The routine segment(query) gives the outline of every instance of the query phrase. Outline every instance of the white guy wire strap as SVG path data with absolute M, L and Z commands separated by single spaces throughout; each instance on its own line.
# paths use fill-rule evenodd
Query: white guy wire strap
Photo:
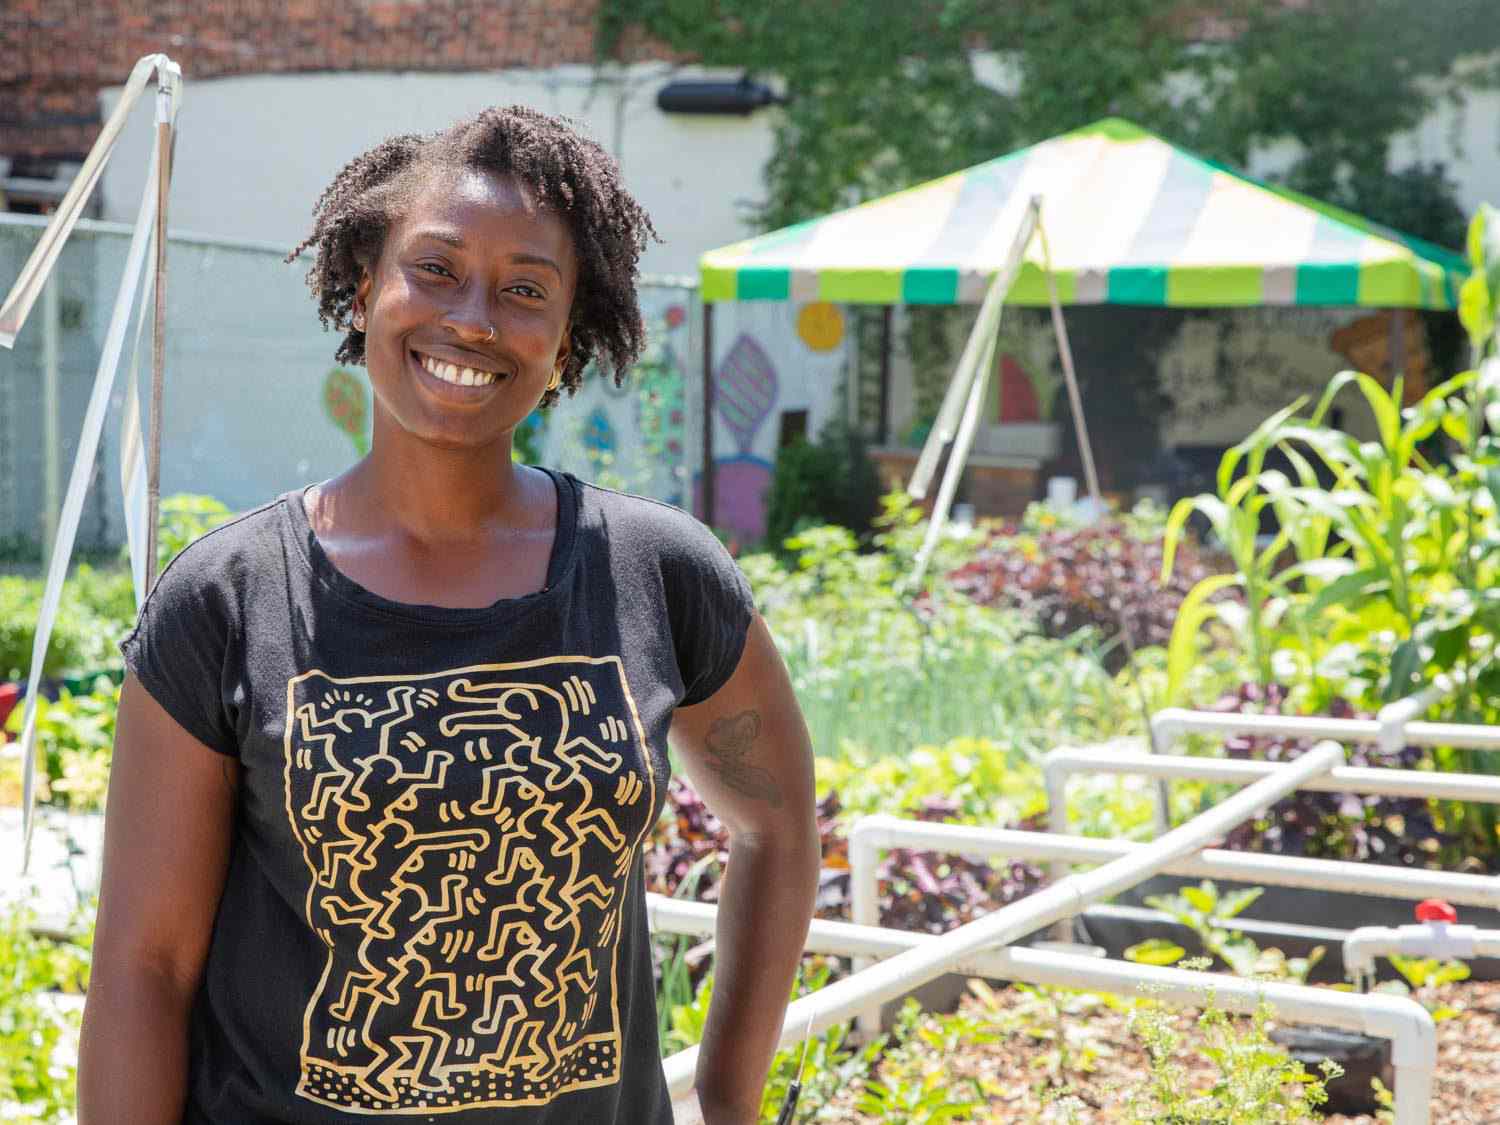
M 1132 995 L 1145 991 L 1161 1002 L 1200 1008 L 1208 991 L 1225 1011 L 1251 1013 L 1263 1002 L 1269 1003 L 1283 1022 L 1333 1026 L 1389 1040 L 1396 1070 L 1397 1125 L 1422 1125 L 1429 1120 L 1427 1110 L 1436 1062 L 1436 1033 L 1432 1017 L 1413 999 L 1379 994 L 1360 995 L 1307 986 L 1265 982 L 1026 948 L 1004 948 L 981 952 L 953 966 L 956 971 L 990 978 Z M 933 935 L 813 919 L 804 951 L 840 956 L 886 957 L 941 940 Z M 717 907 L 648 893 L 647 908 L 652 931 L 704 935 L 714 931 Z M 821 1031 L 851 1015 L 856 999 L 842 1008 L 818 1008 L 812 1030 Z M 802 1038 L 807 1027 L 795 1024 L 789 1009 L 780 1046 L 785 1047 Z M 679 1056 L 672 1056 L 664 1063 L 670 1084 L 679 1072 Z M 676 1119 L 676 1125 L 698 1125 L 698 1120 L 685 1115 Z M 801 1005 L 824 994 L 818 993 L 797 1003 Z
M 179 68 L 166 55 L 154 54 L 141 58 L 135 65 L 125 84 L 118 104 L 106 123 L 74 181 L 59 204 L 0 311 L 0 346 L 11 347 L 77 221 L 111 154 L 130 112 L 154 74 L 158 76 L 165 70 L 180 73 Z
M 911 587 L 919 587 L 940 537 L 971 447 L 978 420 L 989 385 L 988 373 L 992 371 L 998 336 L 998 308 L 995 323 L 986 334 L 965 407 L 921 546 L 914 561 L 913 571 L 908 580 Z
M 992 371 L 1003 301 L 1018 273 L 1039 219 L 1039 203 L 1033 198 L 1022 220 L 1006 260 L 993 282 L 969 340 L 978 347 L 965 346 L 964 360 L 974 359 L 971 369 L 957 372 L 949 392 L 955 402 L 962 398 L 963 408 L 945 472 L 923 540 L 905 584 L 909 589 L 919 586 L 942 531 L 957 485 L 965 466 Z M 952 424 L 941 415 L 928 438 L 912 482 L 921 484 L 923 491 L 909 493 L 924 496 L 926 485 Z M 967 396 L 954 393 L 967 380 Z M 944 413 L 951 405 L 945 396 Z M 922 461 L 929 462 L 924 476 Z
M 908 992 L 971 958 L 975 953 L 1006 944 L 1130 887 L 1201 850 L 1204 846 L 1343 760 L 1343 748 L 1325 741 L 1291 763 L 1276 763 L 1277 772 L 1256 782 L 1137 851 L 1084 874 L 1074 875 L 950 932 L 798 1000 L 789 1006 L 778 1048 L 799 1037 L 811 1015 L 813 1030 L 823 1030 L 845 1014 L 873 1007 Z M 675 1096 L 691 1086 L 698 1048 L 691 1048 L 666 1060 L 669 1090 Z
M 981 350 L 988 335 L 992 334 L 999 321 L 1000 310 L 1018 271 L 1038 220 L 1038 201 L 1034 200 L 1023 217 L 1010 253 L 989 287 L 931 430 L 925 443 L 906 491 L 915 499 L 924 499 L 945 445 L 955 438 L 972 380 L 984 377 Z
M 140 281 L 157 200 L 149 189 L 143 196 L 84 421 L 67 492 L 61 510 L 56 541 L 52 544 L 48 571 L 35 633 L 18 749 L 23 761 L 23 824 L 22 871 L 28 866 L 34 821 L 36 770 L 35 744 L 37 704 L 42 668 L 56 615 L 111 392 L 119 365 L 131 307 Z M 82 200 L 79 196 L 70 214 L 60 207 L 0 313 L 0 320 L 8 313 L 17 332 L 35 294 L 60 252 L 63 239 L 76 221 Z M 118 107 L 63 202 L 73 199 L 81 182 L 94 183 L 129 111 L 151 72 L 177 74 L 177 66 L 163 55 L 153 55 L 137 64 Z M 13 345 L 15 335 L 0 331 L 0 344 Z M 47 254 L 39 251 L 46 245 L 53 247 Z

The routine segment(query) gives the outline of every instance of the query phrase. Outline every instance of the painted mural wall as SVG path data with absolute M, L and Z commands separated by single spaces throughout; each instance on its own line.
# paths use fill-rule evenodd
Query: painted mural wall
M 1241 439 L 1270 414 L 1302 395 L 1318 396 L 1336 372 L 1353 366 L 1388 381 L 1391 312 L 1355 309 L 1254 309 L 1189 316 L 1158 360 L 1160 379 L 1175 408 L 1160 421 L 1166 445 L 1229 445 Z M 1428 386 L 1430 360 L 1421 323 L 1414 314 L 1403 314 L 1402 340 L 1406 351 L 1406 398 L 1419 397 Z M 1341 416 L 1342 428 L 1364 441 L 1378 437 L 1373 419 L 1352 393 Z
M 600 485 L 654 497 L 681 507 L 686 496 L 691 451 L 686 439 L 686 406 L 684 394 L 695 349 L 690 325 L 695 304 L 695 291 L 681 286 L 643 285 L 639 294 L 648 335 L 646 351 L 631 377 L 620 386 L 592 371 L 577 394 L 550 410 L 534 412 L 517 438 L 524 459 L 557 467 Z
M 1055 452 L 1059 433 L 1054 416 L 1056 392 L 1061 385 L 1061 369 L 1053 334 L 1033 310 L 1006 310 L 1001 320 L 996 359 L 974 441 L 974 455 L 1032 465 L 1051 457 Z M 891 446 L 919 447 L 925 439 L 932 419 L 925 414 L 922 403 L 940 400 L 940 391 L 919 394 L 910 356 L 906 348 L 909 312 L 899 308 L 894 318 L 891 407 Z M 977 315 L 977 307 L 950 319 L 947 344 L 955 365 Z
M 711 426 L 715 461 L 715 524 L 745 543 L 758 541 L 765 532 L 766 498 L 782 433 L 801 431 L 811 441 L 835 411 L 844 411 L 850 340 L 846 310 L 825 302 L 757 302 L 714 305 Z M 702 419 L 701 375 L 688 381 L 691 418 Z M 694 474 L 693 511 L 702 514 L 701 474 Z M 694 450 L 701 450 L 701 431 L 695 425 L 694 444 Z
M 1168 450 L 1211 450 L 1238 443 L 1271 413 L 1304 395 L 1315 401 L 1334 374 L 1349 367 L 1367 371 L 1388 383 L 1393 311 L 1349 308 L 1173 311 L 1099 307 L 1066 312 L 1097 457 L 1105 462 L 1152 438 Z M 995 367 L 975 444 L 975 455 L 1042 466 L 1053 457 L 1069 454 L 1059 444 L 1070 439 L 1061 387 L 1061 367 L 1054 333 L 1046 310 L 1006 310 Z M 893 444 L 918 446 L 927 431 L 910 358 L 898 345 L 893 362 Z M 1400 314 L 1407 402 L 1419 397 L 1437 376 L 1422 317 L 1407 310 Z M 1150 361 L 1164 407 L 1140 417 L 1122 415 L 1111 397 L 1113 378 L 1140 378 L 1139 365 Z M 1357 395 L 1350 392 L 1339 413 L 1339 425 L 1362 441 L 1376 438 L 1375 423 Z M 972 322 L 973 315 L 955 319 L 950 342 L 955 361 Z M 1137 344 L 1150 337 L 1155 355 L 1148 359 Z M 897 317 L 896 339 L 903 341 L 902 318 Z

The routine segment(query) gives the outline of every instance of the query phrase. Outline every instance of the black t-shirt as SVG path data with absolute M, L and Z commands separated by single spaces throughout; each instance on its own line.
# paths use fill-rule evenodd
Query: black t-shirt
M 544 590 L 475 610 L 399 604 L 364 589 L 335 568 L 316 540 L 297 492 L 245 515 L 188 547 L 161 576 L 122 650 L 143 687 L 195 738 L 242 763 L 243 777 L 227 878 L 191 1023 L 187 1124 L 333 1123 L 386 1114 L 401 1120 L 605 1125 L 671 1121 L 656 1035 L 655 995 L 639 853 L 666 793 L 668 728 L 674 708 L 709 698 L 737 667 L 753 610 L 749 587 L 726 551 L 699 522 L 677 509 L 551 474 L 558 494 L 557 532 Z

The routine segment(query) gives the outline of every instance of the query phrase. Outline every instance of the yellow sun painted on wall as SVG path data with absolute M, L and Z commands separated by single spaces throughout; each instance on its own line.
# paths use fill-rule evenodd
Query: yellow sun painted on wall
M 845 329 L 843 314 L 837 306 L 828 302 L 819 301 L 807 304 L 799 311 L 797 319 L 797 332 L 805 344 L 814 352 L 825 352 L 834 349 L 842 341 Z

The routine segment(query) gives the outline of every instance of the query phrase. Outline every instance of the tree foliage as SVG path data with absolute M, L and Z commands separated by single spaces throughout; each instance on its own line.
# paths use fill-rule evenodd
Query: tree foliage
M 1393 189 L 1387 169 L 1392 137 L 1422 121 L 1443 98 L 1456 98 L 1462 86 L 1494 82 L 1496 66 L 1477 63 L 1500 45 L 1500 22 L 1486 17 L 1492 0 L 1222 0 L 1215 5 L 1157 0 L 925 0 L 839 0 L 794 4 L 779 0 L 615 0 L 600 7 L 599 53 L 617 54 L 631 29 L 655 37 L 695 61 L 776 80 L 788 96 L 779 118 L 758 225 L 770 230 L 965 167 L 1109 115 L 1122 115 L 1212 158 L 1243 166 L 1255 145 L 1295 141 L 1298 155 L 1283 175 L 1288 185 L 1443 241 L 1451 237 L 1451 207 L 1412 208 L 1408 193 Z M 1451 187 L 1440 169 L 1427 169 L 1411 184 L 1451 201 Z

